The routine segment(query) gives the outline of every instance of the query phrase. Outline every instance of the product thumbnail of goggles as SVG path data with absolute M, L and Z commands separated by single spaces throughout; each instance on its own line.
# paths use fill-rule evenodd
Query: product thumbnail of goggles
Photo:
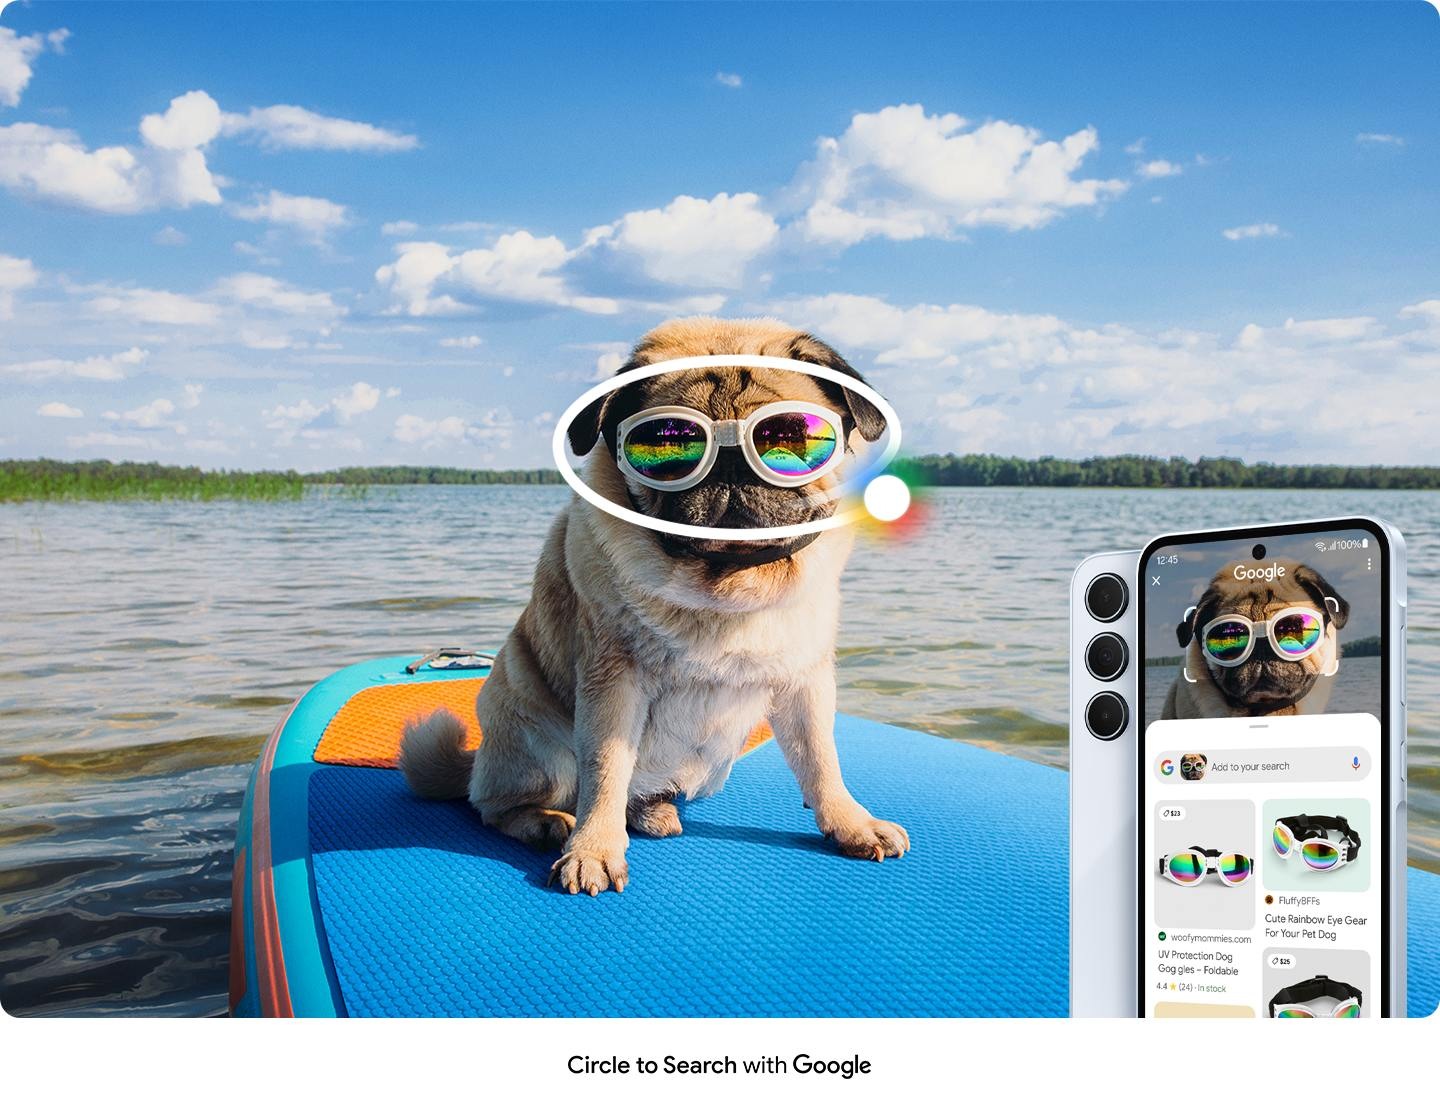
M 1183 887 L 1198 886 L 1210 874 L 1218 875 L 1220 881 L 1231 887 L 1242 885 L 1250 876 L 1253 869 L 1253 860 L 1245 855 L 1194 846 L 1184 851 L 1174 853 L 1159 859 L 1159 873 L 1168 880 Z
M 777 401 L 761 406 L 743 420 L 715 421 L 700 411 L 680 406 L 665 406 L 646 409 L 622 421 L 617 434 L 617 461 L 622 473 L 658 491 L 678 491 L 697 485 L 713 469 L 720 446 L 740 446 L 748 465 L 768 484 L 790 487 L 808 484 L 822 477 L 845 457 L 845 443 L 842 419 L 835 411 L 804 401 Z
M 1351 828 L 1345 817 L 1302 814 L 1275 820 L 1272 831 L 1272 841 L 1276 854 L 1286 860 L 1297 853 L 1307 870 L 1327 872 L 1338 869 L 1356 858 L 1362 845 L 1360 835 Z M 1336 833 L 1341 837 L 1337 840 L 1328 839 L 1328 833 Z
M 1270 1018 L 1360 1018 L 1363 995 L 1359 989 L 1345 982 L 1334 980 L 1324 975 L 1314 977 L 1283 988 L 1269 1002 Z M 1333 1006 L 1317 1006 L 1315 1002 L 1324 999 L 1335 1001 Z
M 1228 614 L 1217 617 L 1206 624 L 1200 632 L 1202 652 L 1207 662 L 1220 667 L 1235 667 L 1244 662 L 1254 650 L 1258 638 L 1265 637 L 1271 649 L 1280 659 L 1293 662 L 1303 660 L 1321 644 L 1325 636 L 1325 620 L 1322 612 L 1312 607 L 1293 606 L 1271 612 L 1266 619 L 1258 622 L 1242 614 Z

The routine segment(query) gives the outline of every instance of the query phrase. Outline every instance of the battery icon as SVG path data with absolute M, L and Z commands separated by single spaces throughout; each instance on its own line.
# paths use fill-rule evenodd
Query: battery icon
M 1362 548 L 1368 548 L 1368 537 L 1366 538 L 1362 538 Z

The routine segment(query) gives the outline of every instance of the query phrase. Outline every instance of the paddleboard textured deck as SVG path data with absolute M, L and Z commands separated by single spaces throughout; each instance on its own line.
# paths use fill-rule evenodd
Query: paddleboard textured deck
M 569 896 L 545 886 L 552 855 L 539 854 L 482 826 L 466 802 L 426 802 L 411 795 L 392 764 L 402 721 L 443 701 L 460 711 L 483 681 L 475 672 L 404 672 L 405 657 L 346 668 L 309 691 L 271 738 L 247 797 L 237 854 L 234 1007 L 236 1014 L 408 1016 L 1061 1016 L 1067 1011 L 1067 792 L 1064 772 L 939 738 L 845 716 L 837 719 L 836 738 L 848 784 L 873 813 L 905 824 L 914 845 L 907 858 L 876 864 L 845 859 L 821 839 L 775 744 L 759 732 L 718 796 L 681 805 L 684 836 L 631 840 L 631 881 L 623 895 Z M 1411 871 L 1410 1004 L 1412 1014 L 1429 1014 L 1440 1000 L 1440 878 Z

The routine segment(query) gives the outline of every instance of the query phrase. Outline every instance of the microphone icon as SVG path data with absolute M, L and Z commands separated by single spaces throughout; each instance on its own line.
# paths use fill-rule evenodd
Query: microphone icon
M 1351 763 L 1352 769 L 1358 770 L 1360 767 L 1360 763 L 1358 755 L 1352 757 L 1352 761 Z

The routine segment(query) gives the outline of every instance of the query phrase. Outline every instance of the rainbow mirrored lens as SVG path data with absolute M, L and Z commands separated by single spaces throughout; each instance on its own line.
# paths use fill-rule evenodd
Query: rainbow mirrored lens
M 1307 865 L 1317 870 L 1330 870 L 1336 866 L 1340 857 L 1338 848 L 1328 842 L 1315 840 L 1305 842 L 1301 849 L 1302 857 Z
M 1218 660 L 1236 660 L 1243 656 L 1251 638 L 1251 628 L 1247 624 L 1235 621 L 1224 621 L 1216 624 L 1205 633 L 1204 642 L 1206 652 L 1212 657 Z
M 786 412 L 763 418 L 753 427 L 751 437 L 756 453 L 766 468 L 775 473 L 787 476 L 802 476 L 813 472 L 828 462 L 836 451 L 838 440 L 834 426 L 819 415 L 801 412 Z
M 1318 644 L 1322 635 L 1322 625 L 1319 617 L 1307 611 L 1294 611 L 1276 619 L 1272 627 L 1272 638 L 1281 651 L 1288 655 L 1301 655 L 1308 652 Z
M 1288 855 L 1292 842 L 1292 837 L 1288 829 L 1284 825 L 1276 824 L 1273 829 L 1272 836 L 1272 841 L 1277 854 L 1284 856 Z
M 1203 861 L 1194 853 L 1182 853 L 1171 856 L 1168 865 L 1172 878 L 1180 884 L 1192 884 L 1200 880 L 1205 875 L 1205 867 Z
M 1357 1003 L 1348 1003 L 1341 1009 L 1335 1013 L 1334 1017 L 1347 1019 L 1360 1017 L 1360 1005 Z
M 1237 884 L 1247 879 L 1251 872 L 1252 862 L 1247 856 L 1231 853 L 1223 853 L 1218 860 L 1218 871 L 1230 883 Z
M 1314 1016 L 1309 1010 L 1302 1007 L 1297 1007 L 1292 1006 L 1278 1009 L 1275 1016 L 1277 1018 L 1314 1018 Z
M 664 417 L 643 422 L 631 428 L 623 443 L 623 452 L 627 463 L 638 473 L 653 480 L 664 482 L 681 480 L 694 472 L 699 466 L 707 451 L 707 440 L 704 428 L 696 422 L 678 417 Z

